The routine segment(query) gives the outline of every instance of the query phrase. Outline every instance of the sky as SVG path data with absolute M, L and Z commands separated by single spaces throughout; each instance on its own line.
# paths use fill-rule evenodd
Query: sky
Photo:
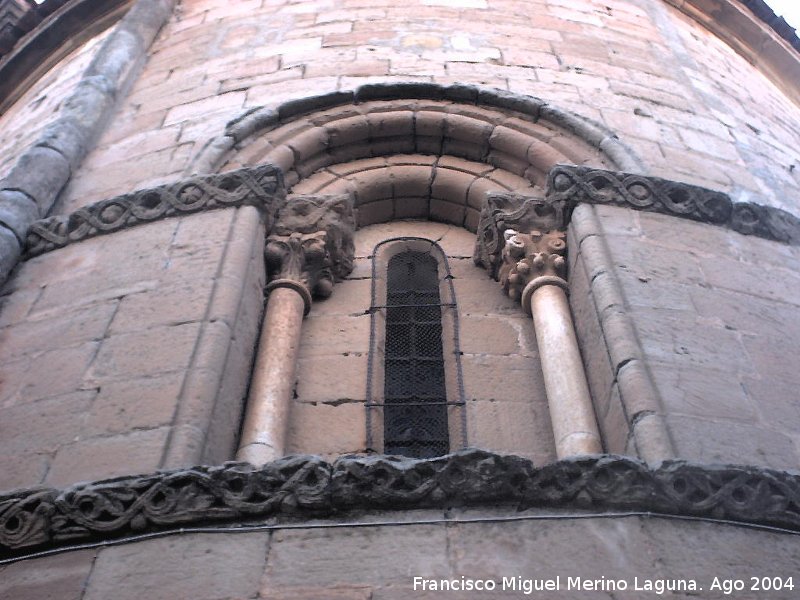
M 798 30 L 800 30 L 800 0 L 764 0 L 773 10 L 777 14 L 784 17 L 785 20 L 793 27 Z

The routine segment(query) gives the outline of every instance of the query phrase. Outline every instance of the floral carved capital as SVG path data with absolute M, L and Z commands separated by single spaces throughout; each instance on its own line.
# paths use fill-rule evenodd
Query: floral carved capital
M 544 285 L 556 285 L 567 290 L 565 253 L 566 249 L 565 233 L 560 231 L 539 232 L 534 230 L 527 233 L 522 233 L 508 228 L 504 233 L 505 245 L 502 251 L 502 263 L 499 270 L 499 280 L 504 290 L 513 300 L 520 300 L 527 313 L 530 308 L 530 298 L 534 291 Z
M 555 285 L 566 289 L 566 248 L 565 235 L 562 230 L 566 219 L 566 203 L 562 201 L 553 202 L 547 199 L 511 193 L 489 193 L 483 208 L 477 232 L 476 248 L 473 258 L 476 264 L 487 269 L 492 277 L 500 282 L 505 292 L 513 299 L 521 301 L 524 308 L 528 312 L 530 295 L 541 285 Z
M 566 203 L 562 201 L 553 202 L 543 198 L 513 193 L 489 193 L 486 198 L 477 230 L 476 244 L 473 259 L 476 264 L 487 269 L 491 277 L 500 281 L 500 269 L 504 262 L 503 254 L 507 243 L 505 232 L 509 230 L 524 233 L 558 230 L 564 228 L 566 221 L 565 209 Z
M 353 269 L 355 217 L 352 199 L 349 195 L 329 196 L 294 196 L 289 198 L 279 212 L 275 226 L 267 240 L 265 251 L 266 264 L 270 281 L 268 289 L 276 287 L 291 287 L 303 295 L 308 312 L 312 296 L 327 297 L 332 294 L 334 283 L 346 277 Z

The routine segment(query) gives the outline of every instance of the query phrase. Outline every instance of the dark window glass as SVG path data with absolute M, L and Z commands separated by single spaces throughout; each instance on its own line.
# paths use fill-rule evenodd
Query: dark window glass
M 439 291 L 438 263 L 433 256 L 426 252 L 406 251 L 391 258 L 388 266 L 387 289 L 385 364 L 384 451 L 388 454 L 396 454 L 419 458 L 439 456 L 449 451 L 444 365 L 442 343 L 441 307 Z

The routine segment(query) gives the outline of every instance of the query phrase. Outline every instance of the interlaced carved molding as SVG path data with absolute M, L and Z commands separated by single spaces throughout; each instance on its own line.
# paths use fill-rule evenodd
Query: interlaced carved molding
M 265 255 L 270 282 L 268 288 L 291 287 L 303 295 L 307 312 L 310 308 L 312 295 L 327 297 L 332 293 L 334 283 L 345 278 L 353 269 L 355 217 L 352 197 L 347 194 L 328 196 L 291 196 L 280 210 L 274 228 L 267 240 Z
M 783 210 L 751 203 L 734 202 L 724 193 L 665 179 L 577 166 L 558 165 L 550 171 L 548 177 L 546 203 L 564 206 L 567 219 L 576 205 L 582 203 L 613 205 L 666 214 L 730 228 L 740 233 L 796 245 L 800 244 L 800 219 Z
M 56 216 L 34 222 L 28 233 L 26 245 L 26 257 L 33 257 L 78 241 L 173 216 L 220 208 L 253 205 L 267 215 L 269 227 L 273 216 L 285 194 L 282 172 L 276 167 L 269 164 L 253 168 L 246 168 L 215 175 L 196 176 L 171 184 L 133 192 L 84 207 L 68 215 Z
M 515 505 L 521 510 L 533 508 L 576 508 L 603 511 L 639 511 L 720 519 L 800 530 L 800 475 L 755 466 L 701 465 L 680 461 L 666 461 L 654 469 L 633 458 L 609 455 L 580 457 L 536 468 L 526 459 L 478 450 L 467 450 L 430 460 L 386 456 L 344 457 L 331 464 L 310 456 L 286 457 L 258 468 L 240 463 L 186 469 L 77 485 L 64 490 L 42 489 L 19 491 L 0 496 L 0 555 L 15 556 L 30 550 L 147 531 L 176 529 L 183 526 L 224 521 L 233 522 L 280 515 L 321 516 L 361 509 L 408 509 L 430 507 Z
M 511 193 L 489 193 L 483 207 L 478 227 L 474 257 L 475 263 L 486 268 L 494 279 L 501 280 L 500 270 L 504 262 L 503 253 L 507 243 L 505 232 L 509 230 L 524 234 L 534 231 L 544 232 L 565 229 L 576 206 L 581 203 L 611 205 L 670 215 L 729 228 L 741 233 L 800 246 L 800 219 L 783 210 L 751 203 L 735 203 L 724 193 L 679 182 L 633 174 L 578 166 L 558 165 L 549 172 L 546 195 L 542 198 Z

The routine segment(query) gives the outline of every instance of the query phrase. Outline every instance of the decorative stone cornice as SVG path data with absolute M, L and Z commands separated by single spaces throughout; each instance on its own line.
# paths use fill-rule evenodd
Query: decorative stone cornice
M 285 195 L 282 172 L 276 167 L 269 164 L 253 168 L 246 168 L 215 175 L 196 176 L 171 184 L 137 191 L 93 204 L 80 209 L 68 215 L 56 216 L 34 222 L 28 232 L 26 243 L 26 257 L 29 258 L 86 239 L 169 217 L 214 209 L 247 205 L 253 205 L 266 215 L 270 226 L 274 214 Z
M 635 511 L 728 520 L 800 531 L 800 474 L 750 466 L 702 465 L 670 460 L 653 469 L 636 459 L 610 455 L 590 456 L 556 462 L 536 469 L 529 460 L 477 450 L 467 450 L 435 459 L 421 460 L 390 456 L 344 457 L 331 464 L 310 456 L 287 457 L 258 468 L 242 463 L 194 468 L 76 485 L 65 490 L 43 489 L 16 491 L 0 497 L 0 556 L 16 556 L 32 550 L 156 530 L 168 530 L 190 525 L 287 515 L 323 516 L 354 510 L 372 509 L 393 510 L 507 504 L 523 509 L 538 508 L 591 509 L 595 511 Z
M 558 165 L 549 172 L 545 204 L 563 207 L 563 213 L 568 221 L 572 210 L 577 204 L 586 203 L 619 206 L 670 215 L 729 228 L 742 234 L 751 235 L 800 246 L 800 219 L 783 210 L 753 203 L 735 203 L 724 193 L 679 182 L 627 173 L 575 166 Z
M 334 283 L 346 277 L 353 269 L 355 217 L 352 197 L 348 194 L 328 196 L 291 196 L 279 211 L 277 220 L 265 247 L 265 257 L 270 282 L 266 288 L 291 287 L 303 295 L 307 313 L 310 308 L 312 295 L 327 297 L 332 293 Z
M 487 269 L 492 277 L 499 280 L 507 229 L 519 232 L 565 230 L 575 207 L 582 203 L 616 206 L 669 215 L 728 228 L 745 235 L 752 235 L 793 245 L 800 245 L 800 218 L 780 209 L 751 203 L 735 203 L 724 193 L 680 182 L 622 172 L 568 165 L 558 165 L 549 172 L 545 198 L 540 198 L 511 193 L 489 193 L 481 213 L 474 256 L 475 263 Z

